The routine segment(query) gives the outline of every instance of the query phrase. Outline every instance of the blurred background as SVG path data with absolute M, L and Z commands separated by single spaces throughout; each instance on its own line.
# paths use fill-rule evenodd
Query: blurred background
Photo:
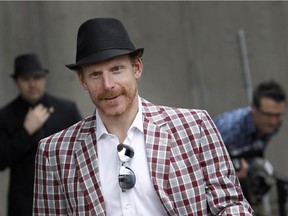
M 86 92 L 82 89 L 74 72 L 68 70 L 64 65 L 75 61 L 77 31 L 80 25 L 88 19 L 98 17 L 112 17 L 120 19 L 125 25 L 136 48 L 144 47 L 144 73 L 139 83 L 140 95 L 153 103 L 186 108 L 194 108 L 205 109 L 213 117 L 227 110 L 248 105 L 238 36 L 237 32 L 241 30 L 245 31 L 245 36 L 252 82 L 253 87 L 262 81 L 273 79 L 281 84 L 288 93 L 288 2 L 283 1 L 253 2 L 245 1 L 241 2 L 213 1 L 209 2 L 189 1 L 161 1 L 157 2 L 149 1 L 127 1 L 123 2 L 85 1 L 49 1 L 27 2 L 1 1 L 0 7 L 0 106 L 3 106 L 15 97 L 18 93 L 10 76 L 14 69 L 13 65 L 15 56 L 25 53 L 34 52 L 38 54 L 44 67 L 49 69 L 47 90 L 52 94 L 75 101 L 83 116 L 87 116 L 95 109 Z M 284 124 L 278 136 L 272 139 L 266 152 L 266 156 L 270 161 L 277 172 L 288 175 L 287 115 L 285 117 Z M 6 198 L 9 170 L 0 173 L 0 215 L 6 215 Z M 275 190 L 271 190 L 271 198 L 272 207 L 277 209 L 277 198 Z

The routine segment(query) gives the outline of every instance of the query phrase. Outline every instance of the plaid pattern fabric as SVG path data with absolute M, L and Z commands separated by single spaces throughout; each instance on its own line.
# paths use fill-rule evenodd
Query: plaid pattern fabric
M 231 162 L 218 132 L 212 120 L 205 111 L 195 110 L 179 109 L 161 106 L 156 106 L 142 99 L 143 111 L 144 133 L 149 167 L 154 187 L 168 215 L 177 215 L 181 216 L 188 215 L 225 215 L 229 216 L 242 215 L 252 215 L 252 209 L 243 196 Z M 101 189 L 96 148 L 95 126 L 96 120 L 94 115 L 74 125 L 69 128 L 42 140 L 37 152 L 34 197 L 34 215 L 95 215 L 100 216 L 105 215 L 104 199 L 101 193 Z

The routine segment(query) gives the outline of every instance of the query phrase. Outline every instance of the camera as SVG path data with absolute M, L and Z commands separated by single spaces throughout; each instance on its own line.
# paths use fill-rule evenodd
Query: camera
M 264 144 L 262 141 L 258 140 L 258 141 L 252 143 L 252 145 L 248 145 L 243 147 L 235 147 L 227 146 L 226 147 L 231 158 L 233 164 L 236 171 L 239 171 L 241 168 L 241 164 L 240 159 L 243 158 L 247 160 L 247 161 L 251 160 L 256 157 L 258 157 L 262 158 L 263 156 Z
M 273 166 L 271 164 L 268 160 L 263 158 L 264 144 L 262 141 L 258 141 L 253 143 L 253 144 L 249 146 L 245 146 L 241 148 L 240 147 L 236 148 L 227 147 L 228 152 L 230 156 L 234 167 L 237 172 L 241 169 L 241 164 L 240 159 L 243 158 L 249 163 L 250 167 L 248 173 L 247 180 L 250 190 L 250 192 L 260 198 L 263 195 L 268 192 L 272 185 L 273 184 L 274 176 Z

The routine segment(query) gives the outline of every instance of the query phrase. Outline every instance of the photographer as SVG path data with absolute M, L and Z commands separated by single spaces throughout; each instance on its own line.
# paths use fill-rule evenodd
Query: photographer
M 234 166 L 241 184 L 245 196 L 257 213 L 259 207 L 260 216 L 265 215 L 262 211 L 261 204 L 256 201 L 248 186 L 249 182 L 248 181 L 249 170 L 255 158 L 263 158 L 265 149 L 271 138 L 277 134 L 282 123 L 282 119 L 286 106 L 286 96 L 282 87 L 274 81 L 268 81 L 259 84 L 253 92 L 253 101 L 251 105 L 246 107 L 240 108 L 221 114 L 214 119 L 216 125 L 229 152 L 231 157 L 234 162 Z

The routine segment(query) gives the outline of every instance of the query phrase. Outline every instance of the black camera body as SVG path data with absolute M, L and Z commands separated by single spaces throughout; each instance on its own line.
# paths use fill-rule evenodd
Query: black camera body
M 231 158 L 233 164 L 236 171 L 239 171 L 241 168 L 241 164 L 240 159 L 243 158 L 247 160 L 247 161 L 251 160 L 256 157 L 258 157 L 263 158 L 264 144 L 261 140 L 255 142 L 251 145 L 248 145 L 240 148 L 236 148 L 228 146 L 226 146 L 226 147 Z
M 271 187 L 273 183 L 274 177 L 274 173 L 273 168 L 270 162 L 263 158 L 264 150 L 264 143 L 261 141 L 256 141 L 252 145 L 239 148 L 232 148 L 228 146 L 227 149 L 232 161 L 234 167 L 237 172 L 241 169 L 241 163 L 240 161 L 242 157 L 248 162 L 250 166 L 247 179 L 248 184 L 250 192 L 260 198 L 266 193 L 268 192 Z

